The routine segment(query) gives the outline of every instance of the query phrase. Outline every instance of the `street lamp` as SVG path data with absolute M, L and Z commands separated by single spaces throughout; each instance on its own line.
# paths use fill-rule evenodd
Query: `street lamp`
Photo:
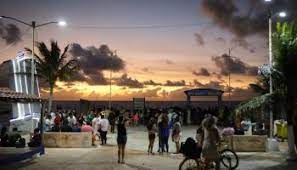
M 113 56 L 114 58 L 117 54 L 117 52 L 115 49 L 115 51 L 111 53 L 111 60 L 110 65 L 111 69 L 110 67 L 109 83 L 109 101 L 108 105 L 109 111 L 111 111 L 112 103 L 111 105 L 112 91 L 112 64 Z
M 272 69 L 273 63 L 272 45 L 272 19 L 277 16 L 283 18 L 287 16 L 286 12 L 282 11 L 281 12 L 273 13 L 272 9 L 269 9 L 268 15 L 269 33 L 269 65 L 270 69 Z M 270 112 L 270 145 L 272 145 L 273 131 L 273 112 L 272 107 L 271 105 Z M 269 81 L 270 86 L 269 89 L 270 94 L 274 93 L 273 92 L 273 87 L 272 74 L 270 74 Z M 265 2 L 270 2 L 273 0 L 265 0 Z M 270 149 L 272 149 L 271 147 Z
M 228 95 L 229 99 L 229 109 L 231 106 L 231 70 L 229 70 L 228 77 L 229 80 L 227 81 L 229 82 L 228 85 L 228 93 L 229 97 Z M 235 46 L 233 47 L 228 49 L 228 54 L 231 60 L 231 58 L 237 58 L 235 57 L 231 57 L 231 52 L 237 47 Z
M 286 17 L 286 13 L 282 11 L 282 12 L 277 13 L 273 14 L 271 10 L 269 10 L 268 21 L 269 19 L 269 65 L 271 69 L 273 66 L 273 62 L 272 45 L 272 21 L 273 17 L 277 16 L 278 15 L 280 17 Z M 272 140 L 273 134 L 273 112 L 271 107 L 270 112 L 270 137 Z M 272 74 L 270 74 L 269 82 L 270 86 L 270 88 L 269 92 L 272 94 L 273 93 L 273 89 Z
M 19 23 L 23 24 L 32 28 L 32 50 L 31 67 L 31 94 L 34 95 L 34 84 L 35 80 L 34 75 L 35 70 L 34 53 L 35 55 L 34 51 L 35 33 L 35 32 L 37 28 L 52 24 L 57 24 L 59 26 L 65 26 L 67 25 L 65 21 L 51 22 L 49 22 L 37 25 L 35 21 L 33 21 L 30 23 L 25 22 L 16 18 L 7 16 L 0 16 L 0 19 L 5 19 L 12 20 Z

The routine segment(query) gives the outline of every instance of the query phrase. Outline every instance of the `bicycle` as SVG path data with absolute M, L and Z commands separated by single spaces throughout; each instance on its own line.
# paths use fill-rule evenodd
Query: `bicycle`
M 215 168 L 214 163 L 214 162 L 207 164 L 198 156 L 186 156 L 185 154 L 185 159 L 181 162 L 179 166 L 179 170 L 207 170 Z M 237 154 L 231 149 L 227 148 L 226 144 L 224 147 L 224 149 L 220 150 L 219 151 L 219 155 L 220 163 L 222 163 L 224 167 L 228 168 L 229 170 L 233 170 L 237 168 L 239 163 L 239 160 Z

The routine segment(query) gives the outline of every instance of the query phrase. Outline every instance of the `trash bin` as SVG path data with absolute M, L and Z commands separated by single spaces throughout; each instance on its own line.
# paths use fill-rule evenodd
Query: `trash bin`
M 281 138 L 282 140 L 287 139 L 288 133 L 287 123 L 276 123 L 277 131 L 277 137 Z

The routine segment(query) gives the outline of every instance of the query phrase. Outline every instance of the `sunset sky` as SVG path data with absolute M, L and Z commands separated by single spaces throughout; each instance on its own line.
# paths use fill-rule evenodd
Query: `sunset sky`
M 89 0 L 85 1 L 79 0 L 45 0 L 41 1 L 25 0 L 20 1 L 14 0 L 3 0 L 0 7 L 0 15 L 11 16 L 29 22 L 34 20 L 39 24 L 43 22 L 65 20 L 68 25 L 62 28 L 55 25 L 44 27 L 37 30 L 37 41 L 43 41 L 47 43 L 52 39 L 57 41 L 62 49 L 68 44 L 72 44 L 69 57 L 73 56 L 80 57 L 83 66 L 80 75 L 87 77 L 89 81 L 78 79 L 72 82 L 58 82 L 54 99 L 61 100 L 77 100 L 81 98 L 92 100 L 109 100 L 109 86 L 105 83 L 109 81 L 109 68 L 104 63 L 105 59 L 91 52 L 99 50 L 100 46 L 106 44 L 112 51 L 116 50 L 119 68 L 112 73 L 112 100 L 130 100 L 134 97 L 145 97 L 149 100 L 185 100 L 183 90 L 200 87 L 218 88 L 222 90 L 227 90 L 228 72 L 231 72 L 232 100 L 241 100 L 246 99 L 254 95 L 248 85 L 257 81 L 257 67 L 262 64 L 267 63 L 267 22 L 265 14 L 268 5 L 260 0 L 165 0 Z M 18 50 L 24 47 L 31 47 L 31 29 L 27 27 L 12 21 L 0 19 L 0 62 L 14 58 Z M 9 24 L 15 24 L 20 31 L 19 37 L 7 38 L 9 34 L 14 34 L 13 30 L 9 32 Z M 229 48 L 232 48 L 231 58 L 227 55 Z M 80 50 L 82 56 L 77 55 L 74 50 Z M 228 100 L 227 95 L 223 100 Z

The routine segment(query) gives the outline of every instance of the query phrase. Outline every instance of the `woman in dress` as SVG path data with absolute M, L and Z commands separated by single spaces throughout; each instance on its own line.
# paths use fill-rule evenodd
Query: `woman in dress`
M 212 115 L 211 117 L 205 118 L 202 123 L 204 134 L 203 138 L 202 153 L 202 157 L 203 157 L 206 164 L 208 164 L 211 162 L 215 162 L 216 166 L 216 169 L 220 169 L 219 156 L 217 145 L 219 143 L 220 139 L 219 133 L 216 127 L 215 126 L 216 122 L 214 117 Z
M 122 116 L 120 116 L 118 121 L 117 130 L 117 136 L 118 152 L 118 163 L 125 163 L 124 159 L 125 155 L 125 148 L 127 141 L 127 129 L 128 121 Z

